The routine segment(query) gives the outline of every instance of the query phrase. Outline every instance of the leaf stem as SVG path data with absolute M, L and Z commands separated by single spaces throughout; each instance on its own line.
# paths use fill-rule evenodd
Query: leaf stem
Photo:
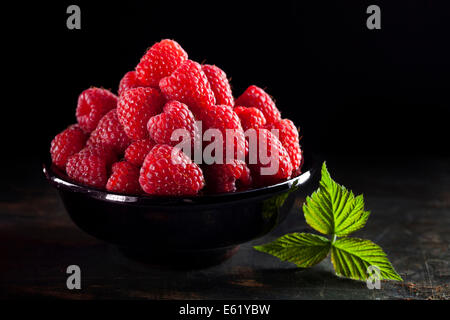
M 332 243 L 333 245 L 335 243 L 337 239 L 337 235 L 335 234 L 333 234 Z

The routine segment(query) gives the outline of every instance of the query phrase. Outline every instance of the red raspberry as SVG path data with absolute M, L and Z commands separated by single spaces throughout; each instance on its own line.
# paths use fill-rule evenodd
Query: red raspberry
M 208 182 L 208 187 L 211 191 L 218 192 L 232 192 L 236 190 L 235 184 L 236 180 L 240 178 L 243 170 L 245 154 L 246 154 L 246 143 L 243 129 L 242 129 L 239 118 L 231 107 L 224 105 L 219 105 L 215 106 L 210 106 L 206 108 L 199 114 L 199 118 L 202 122 L 202 126 L 205 131 L 209 129 L 218 129 L 222 135 L 223 143 L 223 159 L 217 159 L 222 162 L 214 163 L 209 165 L 205 165 L 205 175 Z M 232 159 L 227 158 L 227 148 L 234 145 Z M 230 133 L 234 134 L 231 137 Z
M 196 132 L 195 127 L 195 119 L 193 114 L 185 104 L 177 101 L 169 101 L 164 107 L 164 112 L 149 119 L 147 126 L 151 139 L 158 144 L 166 144 L 174 146 L 180 142 L 178 140 L 174 141 L 171 140 L 171 136 L 174 130 L 179 129 L 185 129 L 190 134 L 190 138 L 192 142 Z
M 106 114 L 99 122 L 96 129 L 92 132 L 90 137 L 86 145 L 102 145 L 110 147 L 120 154 L 126 149 L 131 142 L 127 135 L 125 133 L 123 127 L 118 120 L 116 109 L 113 109 Z
M 113 163 L 117 162 L 117 155 L 115 151 L 115 150 L 108 146 L 102 145 L 97 145 L 93 146 L 89 146 L 85 147 L 82 151 L 93 155 L 96 155 L 104 159 L 105 159 L 108 171 L 110 169 Z
M 235 192 L 236 188 L 235 184 L 236 180 L 233 176 L 229 176 L 224 172 L 223 165 L 219 164 L 213 164 L 208 166 L 203 167 L 203 170 L 206 181 L 206 185 L 208 190 L 213 193 L 222 193 Z
M 302 159 L 302 163 L 301 161 L 300 167 L 296 168 L 298 169 L 293 170 L 292 177 L 296 177 L 300 175 L 302 173 L 301 169 L 303 162 L 303 157 Z
M 105 160 L 106 165 L 108 170 L 109 170 L 113 163 L 118 161 L 117 156 L 117 155 L 115 151 L 111 148 L 107 146 L 101 145 L 95 145 L 91 146 L 87 146 L 78 153 L 81 153 L 87 155 L 92 155 L 97 156 Z
M 87 140 L 87 136 L 79 126 L 80 125 L 72 125 L 57 135 L 55 137 L 52 141 L 50 150 L 52 161 L 58 168 L 64 169 L 66 165 L 68 158 L 83 149 Z
M 252 185 L 251 171 L 245 163 L 236 160 L 236 162 L 232 164 L 220 164 L 204 165 L 203 170 L 208 190 L 215 193 L 234 192 L 239 189 L 246 189 Z
M 129 194 L 138 194 L 143 192 L 139 184 L 139 179 L 140 169 L 129 163 L 125 161 L 113 163 L 112 169 L 112 173 L 106 184 L 106 189 L 110 191 L 115 192 Z
M 215 97 L 205 74 L 198 63 L 191 60 L 187 60 L 182 64 L 169 76 L 160 80 L 159 87 L 167 100 L 176 100 L 186 104 L 195 115 L 203 109 L 211 105 L 215 105 Z
M 290 177 L 293 170 L 289 155 L 278 139 L 268 129 L 260 128 L 255 130 L 257 135 L 257 142 L 253 146 L 250 141 L 250 147 L 248 163 L 254 181 L 257 186 L 264 186 L 273 184 Z M 261 168 L 268 168 L 271 167 L 271 170 L 275 170 L 275 173 L 269 174 L 272 172 L 262 172 Z M 256 160 L 256 163 L 251 163 L 255 160 Z M 267 156 L 267 159 L 262 158 Z M 256 159 L 252 159 L 252 156 Z
M 147 86 L 158 87 L 159 81 L 164 77 L 168 76 L 182 63 L 188 59 L 188 55 L 178 43 L 172 40 L 165 39 L 160 42 L 153 45 L 145 54 L 141 59 L 136 68 L 137 77 L 141 83 Z
M 69 158 L 66 165 L 66 172 L 69 177 L 79 183 L 98 188 L 104 188 L 108 179 L 108 167 L 117 159 L 111 149 L 101 146 L 96 146 L 94 147 L 87 147 L 83 149 Z
M 246 145 L 244 132 L 241 126 L 240 120 L 236 113 L 229 107 L 224 105 L 218 105 L 216 106 L 210 106 L 206 108 L 199 114 L 199 118 L 202 122 L 202 127 L 204 131 L 211 129 L 217 129 L 221 132 L 224 144 L 223 155 L 223 164 L 226 160 L 226 149 L 234 145 L 234 159 L 243 159 L 246 153 Z M 233 135 L 227 135 L 227 129 L 229 133 L 233 133 Z
M 249 168 L 246 164 L 244 164 L 242 173 L 238 181 L 238 189 L 244 189 L 249 187 L 252 185 L 252 181 L 251 172 Z
M 117 112 L 119 121 L 123 126 L 126 134 L 133 140 L 145 139 L 148 138 L 147 123 L 150 118 L 151 117 L 161 112 L 164 101 L 163 97 L 157 89 L 140 87 L 125 91 L 121 96 L 118 103 Z
M 118 94 L 119 96 L 123 94 L 127 90 L 139 87 L 143 87 L 143 86 L 137 78 L 136 76 L 136 72 L 134 71 L 129 71 L 124 75 L 119 84 Z
M 231 88 L 225 72 L 216 66 L 214 65 L 202 65 L 202 69 L 207 77 L 216 100 L 216 104 L 221 105 L 227 105 L 233 107 L 234 105 L 234 100 Z
M 261 110 L 264 115 L 266 119 L 267 123 L 275 122 L 281 118 L 280 113 L 271 97 L 262 89 L 253 85 L 248 87 L 245 91 L 240 97 L 236 99 L 235 104 L 237 106 L 253 107 Z
M 235 160 L 228 164 L 213 164 L 212 166 L 220 167 L 221 171 L 227 176 L 232 177 L 238 180 L 241 176 L 245 165 L 244 161 Z
M 78 104 L 76 110 L 76 117 L 81 129 L 88 133 L 92 132 L 96 127 L 101 118 L 109 111 L 117 107 L 117 96 L 112 93 L 108 90 L 100 88 L 89 88 L 81 93 L 78 99 Z
M 142 140 L 137 140 L 131 143 L 125 151 L 125 159 L 130 163 L 138 167 L 141 167 L 146 156 L 148 154 L 155 144 L 154 142 L 148 139 L 144 139 Z
M 236 181 L 241 178 L 244 170 L 245 163 L 236 160 L 232 163 L 224 164 L 217 164 L 205 165 L 203 166 L 206 183 L 208 190 L 215 193 L 232 192 L 236 192 Z
M 142 188 L 147 194 L 164 195 L 195 195 L 203 188 L 205 183 L 202 170 L 194 163 L 179 149 L 166 145 L 156 145 L 147 155 L 141 168 L 139 181 Z
M 271 130 L 275 129 L 278 130 L 278 137 L 280 141 L 288 153 L 290 157 L 292 165 L 294 170 L 300 167 L 302 160 L 302 151 L 299 144 L 299 136 L 298 131 L 295 125 L 291 120 L 287 119 L 283 119 L 266 126 L 267 129 Z
M 266 124 L 266 120 L 263 113 L 258 109 L 257 108 L 253 108 L 241 107 L 238 106 L 234 108 L 234 112 L 239 116 L 243 130 L 245 131 L 251 128 L 256 129 L 260 127 L 262 127 Z

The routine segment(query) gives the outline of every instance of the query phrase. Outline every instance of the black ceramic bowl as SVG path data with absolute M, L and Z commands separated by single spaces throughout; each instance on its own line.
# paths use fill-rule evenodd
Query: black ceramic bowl
M 236 252 L 241 244 L 265 235 L 286 218 L 293 206 L 296 196 L 302 195 L 304 185 L 310 178 L 316 169 L 306 163 L 302 174 L 285 182 L 262 188 L 227 194 L 170 197 L 166 196 L 131 196 L 114 193 L 76 184 L 48 162 L 44 164 L 44 172 L 49 182 L 56 187 L 71 218 L 80 229 L 95 237 L 117 245 L 129 256 L 157 264 L 171 264 L 175 266 L 201 266 L 218 263 L 228 258 Z

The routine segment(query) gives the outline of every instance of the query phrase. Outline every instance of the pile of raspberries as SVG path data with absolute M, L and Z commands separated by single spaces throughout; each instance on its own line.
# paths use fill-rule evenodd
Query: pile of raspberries
M 177 195 L 195 195 L 199 193 L 217 193 L 232 192 L 274 184 L 299 174 L 303 160 L 298 131 L 290 119 L 282 119 L 273 99 L 262 89 L 254 85 L 248 88 L 235 100 L 225 72 L 215 65 L 201 64 L 188 59 L 188 55 L 176 41 L 165 39 L 149 48 L 134 70 L 126 73 L 120 81 L 117 95 L 106 89 L 92 87 L 80 93 L 76 110 L 77 123 L 70 126 L 55 137 L 51 143 L 50 151 L 53 164 L 75 182 L 88 186 L 124 194 Z M 179 148 L 175 148 L 178 142 L 171 139 L 172 132 L 176 129 L 184 129 L 193 136 L 196 121 L 201 121 L 203 131 L 213 128 L 225 134 L 225 130 L 232 129 L 237 132 L 236 147 L 245 153 L 244 159 L 237 157 L 232 161 L 211 164 L 197 163 Z M 249 163 L 249 142 L 243 131 L 249 129 L 255 129 L 258 139 L 263 138 L 269 152 L 270 163 L 259 161 Z M 261 175 L 261 168 L 269 166 L 271 161 L 278 161 L 277 171 L 270 175 Z M 272 129 L 278 129 L 278 138 Z

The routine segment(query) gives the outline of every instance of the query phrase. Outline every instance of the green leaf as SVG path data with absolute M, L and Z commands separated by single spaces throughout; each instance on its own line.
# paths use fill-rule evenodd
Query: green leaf
M 367 273 L 367 268 L 372 265 L 378 267 L 380 274 L 380 280 L 385 279 L 403 281 L 388 260 L 386 255 L 380 247 L 371 241 L 357 238 L 343 238 L 333 242 L 331 250 L 331 258 L 335 271 L 337 275 L 357 280 L 365 280 L 371 275 Z
M 320 232 L 328 235 L 345 236 L 363 227 L 368 219 L 370 212 L 364 210 L 364 200 L 362 195 L 355 197 L 353 193 L 334 181 L 331 177 L 324 162 L 321 172 L 322 176 L 319 189 L 312 194 L 311 197 L 307 197 L 305 204 L 303 206 L 303 211 L 307 222 L 311 227 Z
M 294 263 L 299 267 L 308 268 L 320 262 L 328 255 L 332 243 L 327 239 L 321 236 L 305 233 L 291 233 L 283 236 L 270 243 L 254 247 L 256 250 L 270 254 L 282 260 Z
M 371 211 L 364 211 L 364 200 L 363 195 L 360 195 L 352 198 L 349 208 L 345 215 L 341 217 L 336 225 L 335 230 L 335 234 L 340 237 L 349 235 L 349 234 L 362 228 L 363 228 L 367 221 Z

